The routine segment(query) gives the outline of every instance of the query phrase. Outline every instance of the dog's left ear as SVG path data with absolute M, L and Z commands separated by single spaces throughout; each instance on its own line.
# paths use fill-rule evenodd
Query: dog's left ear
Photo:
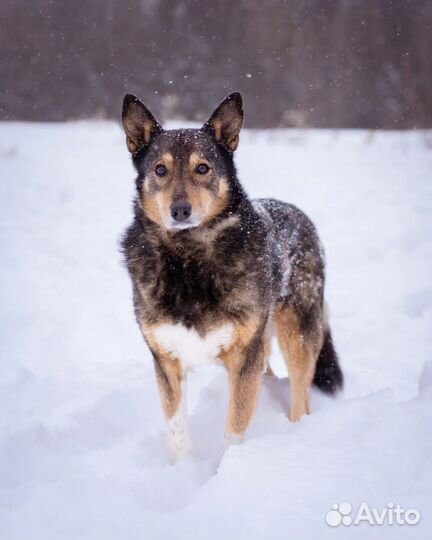
M 203 130 L 210 132 L 218 142 L 224 145 L 229 151 L 233 152 L 237 149 L 239 142 L 239 133 L 242 126 L 244 115 L 242 107 L 242 98 L 239 92 L 235 92 L 226 97 L 203 126 Z
M 122 122 L 124 130 L 126 134 L 126 141 L 128 149 L 131 153 L 135 153 L 144 146 L 150 144 L 154 136 L 162 130 L 162 128 L 152 114 L 137 97 L 131 94 L 126 94 L 123 101 L 122 116 Z

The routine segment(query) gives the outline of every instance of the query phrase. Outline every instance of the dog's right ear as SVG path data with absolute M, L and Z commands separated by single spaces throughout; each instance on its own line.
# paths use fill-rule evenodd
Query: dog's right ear
M 124 130 L 126 134 L 126 141 L 129 152 L 135 153 L 143 147 L 151 142 L 155 135 L 160 132 L 162 128 L 152 114 L 137 97 L 131 94 L 126 94 L 123 101 L 122 116 L 122 122 Z

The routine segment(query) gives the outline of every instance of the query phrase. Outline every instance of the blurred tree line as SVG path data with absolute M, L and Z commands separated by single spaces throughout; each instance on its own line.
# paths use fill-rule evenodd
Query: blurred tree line
M 304 126 L 329 127 L 406 128 L 432 126 L 432 0 L 80 0 L 2 0 L 0 7 L 0 118 L 49 121 L 91 117 L 118 118 L 122 97 L 126 91 L 137 93 L 160 119 L 173 118 L 204 120 L 219 101 L 230 91 L 241 90 L 246 101 L 247 123 L 250 127 Z

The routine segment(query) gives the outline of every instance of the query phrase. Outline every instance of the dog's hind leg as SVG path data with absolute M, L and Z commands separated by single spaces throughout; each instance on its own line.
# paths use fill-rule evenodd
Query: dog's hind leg
M 305 414 L 310 414 L 310 388 L 313 380 L 317 358 L 322 339 L 320 332 L 316 333 L 306 333 L 302 331 L 300 317 L 291 307 L 285 307 L 280 309 L 275 313 L 274 318 L 278 340 L 286 362 L 290 381 L 291 397 L 290 417 L 291 421 L 297 421 Z

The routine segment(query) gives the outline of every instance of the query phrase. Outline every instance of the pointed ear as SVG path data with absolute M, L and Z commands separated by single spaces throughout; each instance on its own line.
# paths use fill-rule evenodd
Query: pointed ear
M 235 92 L 226 97 L 204 125 L 203 129 L 211 133 L 216 140 L 225 146 L 231 153 L 237 149 L 239 141 L 239 133 L 242 126 L 244 114 L 242 107 L 242 98 L 240 93 Z
M 137 97 L 131 94 L 126 94 L 123 101 L 122 116 L 122 122 L 124 130 L 126 134 L 126 141 L 128 149 L 131 153 L 135 153 L 143 147 L 151 142 L 154 136 L 162 130 L 161 127 L 152 114 Z

